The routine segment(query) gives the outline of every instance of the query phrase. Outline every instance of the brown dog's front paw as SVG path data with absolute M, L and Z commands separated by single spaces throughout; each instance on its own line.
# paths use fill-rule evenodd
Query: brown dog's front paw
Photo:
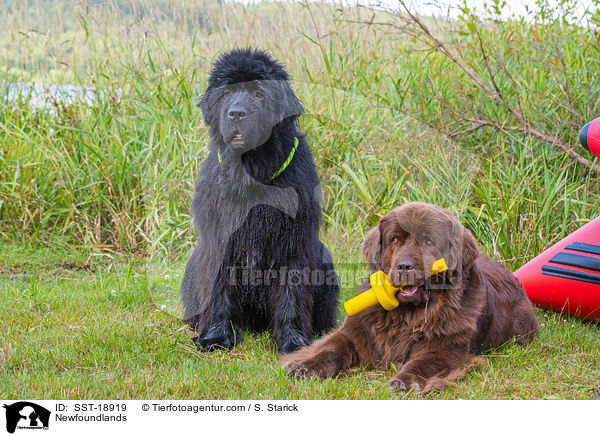
M 285 366 L 288 376 L 296 378 L 305 378 L 310 376 L 310 372 L 306 366 L 301 362 L 290 362 Z
M 309 359 L 310 360 L 298 361 L 293 361 L 286 364 L 285 367 L 289 376 L 297 378 L 301 378 L 316 377 L 325 378 L 334 376 L 336 373 L 320 363 L 320 362 Z
M 390 387 L 389 387 L 391 392 L 396 392 L 409 390 L 408 386 L 401 380 L 395 378 L 390 381 Z
M 313 366 L 307 365 L 306 361 L 297 361 L 295 362 L 289 362 L 286 366 L 287 374 L 292 377 L 299 378 L 305 378 L 317 376 L 319 375 L 317 369 Z
M 416 381 L 412 375 L 404 374 L 398 374 L 394 376 L 390 382 L 390 392 L 399 392 L 413 390 L 416 395 L 421 395 L 422 391 L 422 386 Z

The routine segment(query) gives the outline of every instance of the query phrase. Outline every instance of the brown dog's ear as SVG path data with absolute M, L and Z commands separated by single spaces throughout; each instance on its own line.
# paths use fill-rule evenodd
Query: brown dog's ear
M 365 239 L 362 245 L 361 249 L 364 256 L 366 260 L 372 273 L 382 269 L 381 262 L 381 236 L 380 231 L 378 227 L 374 227 L 374 228 L 370 230 Z
M 478 247 L 477 243 L 473 235 L 469 229 L 463 228 L 462 267 L 463 271 L 467 271 L 472 268 L 475 261 L 480 255 L 480 251 Z

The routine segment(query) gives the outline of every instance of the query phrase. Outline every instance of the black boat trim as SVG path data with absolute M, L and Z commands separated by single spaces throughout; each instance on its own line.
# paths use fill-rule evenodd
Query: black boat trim
M 589 244 L 585 243 L 575 242 L 565 247 L 565 248 L 570 250 L 583 252 L 591 254 L 600 255 L 600 245 Z
M 600 272 L 600 259 L 574 254 L 561 252 L 557 254 L 549 260 L 550 263 L 554 263 L 576 267 L 595 271 Z
M 588 137 L 588 131 L 590 126 L 592 122 L 588 122 L 582 129 L 579 134 L 579 138 L 581 145 L 589 151 L 588 140 L 587 135 Z
M 559 277 L 567 279 L 596 284 L 600 285 L 600 275 L 578 271 L 571 270 L 563 268 L 556 267 L 548 265 L 544 265 L 542 268 L 542 274 L 547 275 Z

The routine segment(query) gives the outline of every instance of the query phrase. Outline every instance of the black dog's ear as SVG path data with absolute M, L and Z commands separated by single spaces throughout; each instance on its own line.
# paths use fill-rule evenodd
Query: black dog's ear
M 304 113 L 304 109 L 300 101 L 292 89 L 288 82 L 283 80 L 278 80 L 279 84 L 281 97 L 280 104 L 282 109 L 280 115 L 282 120 L 286 118 L 291 117 L 297 118 L 299 116 Z
M 213 124 L 215 115 L 218 113 L 215 106 L 216 102 L 214 101 L 216 97 L 216 93 L 213 88 L 209 87 L 201 97 L 200 101 L 197 105 L 201 110 L 204 121 L 209 127 Z
M 382 269 L 381 262 L 381 234 L 379 228 L 375 227 L 369 231 L 362 245 L 361 250 L 367 262 L 372 273 L 378 271 Z
M 463 271 L 467 271 L 472 268 L 475 261 L 480 255 L 480 251 L 478 247 L 477 243 L 473 235 L 469 229 L 463 228 L 463 232 L 462 237 L 463 241 L 462 252 L 462 267 Z

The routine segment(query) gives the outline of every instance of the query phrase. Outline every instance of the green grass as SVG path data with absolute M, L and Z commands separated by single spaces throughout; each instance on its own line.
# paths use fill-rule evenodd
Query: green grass
M 190 341 L 191 333 L 179 319 L 178 288 L 184 265 L 135 263 L 111 260 L 86 259 L 77 252 L 49 252 L 43 249 L 25 249 L 2 245 L 0 261 L 0 323 L 5 326 L 0 334 L 0 398 L 71 398 L 75 399 L 96 398 L 261 399 L 375 399 L 414 398 L 412 394 L 405 395 L 390 393 L 387 384 L 394 373 L 393 368 L 361 368 L 331 380 L 297 380 L 288 378 L 277 362 L 278 356 L 269 334 L 245 333 L 242 344 L 230 352 L 199 353 Z M 596 325 L 562 317 L 558 314 L 537 311 L 543 326 L 537 339 L 525 348 L 511 342 L 486 354 L 487 366 L 469 373 L 466 379 L 443 392 L 430 394 L 427 398 L 461 398 L 478 399 L 501 398 L 568 398 L 593 399 L 600 390 L 600 328 Z
M 242 344 L 230 352 L 199 353 L 191 343 L 191 333 L 179 319 L 178 289 L 184 264 L 129 262 L 123 260 L 87 259 L 78 252 L 50 252 L 44 249 L 26 249 L 2 245 L 0 259 L 0 323 L 5 326 L 0 333 L 0 398 L 86 399 L 90 398 L 265 399 L 379 399 L 416 398 L 411 394 L 390 394 L 387 384 L 394 373 L 393 368 L 361 368 L 331 380 L 297 380 L 288 378 L 280 366 L 274 344 L 269 334 L 245 333 Z M 487 366 L 469 373 L 467 378 L 441 393 L 429 394 L 427 398 L 457 398 L 480 399 L 532 398 L 593 399 L 600 391 L 600 326 L 550 313 L 537 311 L 543 327 L 531 346 L 522 347 L 511 342 L 486 354 Z
M 244 44 L 267 49 L 291 71 L 294 89 L 307 109 L 301 120 L 311 145 L 323 185 L 323 234 L 342 277 L 342 300 L 354 294 L 360 264 L 359 246 L 367 230 L 388 210 L 406 201 L 428 201 L 452 209 L 475 234 L 483 251 L 514 270 L 600 213 L 600 177 L 551 144 L 509 127 L 516 122 L 508 109 L 477 88 L 459 68 L 425 42 L 400 32 L 401 18 L 393 14 L 310 3 L 269 3 L 246 7 L 209 1 L 120 0 L 109 2 L 29 1 L 28 8 L 13 0 L 0 0 L 7 31 L 0 35 L 0 82 L 65 83 L 96 87 L 107 95 L 90 106 L 58 104 L 53 111 L 35 111 L 26 97 L 13 106 L 0 95 L 0 323 L 0 333 L 0 397 L 5 398 L 144 398 L 399 398 L 386 390 L 393 369 L 360 369 L 334 380 L 289 380 L 280 368 L 269 335 L 246 334 L 243 344 L 230 353 L 198 354 L 190 345 L 191 332 L 182 324 L 178 293 L 184 264 L 195 238 L 189 207 L 196 175 L 207 150 L 207 130 L 195 105 L 204 86 L 211 62 L 222 51 Z M 598 63 L 597 12 L 589 12 L 584 23 L 566 11 L 563 19 L 540 14 L 531 21 L 482 21 L 466 12 L 455 22 L 426 20 L 427 25 L 490 87 L 496 86 L 508 103 L 522 111 L 532 127 L 574 147 L 579 127 L 600 113 Z M 599 389 L 599 325 L 538 311 L 543 326 L 535 342 L 525 349 L 510 343 L 488 354 L 488 367 L 470 373 L 464 382 L 427 398 L 594 398 Z M 487 118 L 505 129 L 483 127 L 458 136 L 451 133 L 473 127 L 465 118 Z

